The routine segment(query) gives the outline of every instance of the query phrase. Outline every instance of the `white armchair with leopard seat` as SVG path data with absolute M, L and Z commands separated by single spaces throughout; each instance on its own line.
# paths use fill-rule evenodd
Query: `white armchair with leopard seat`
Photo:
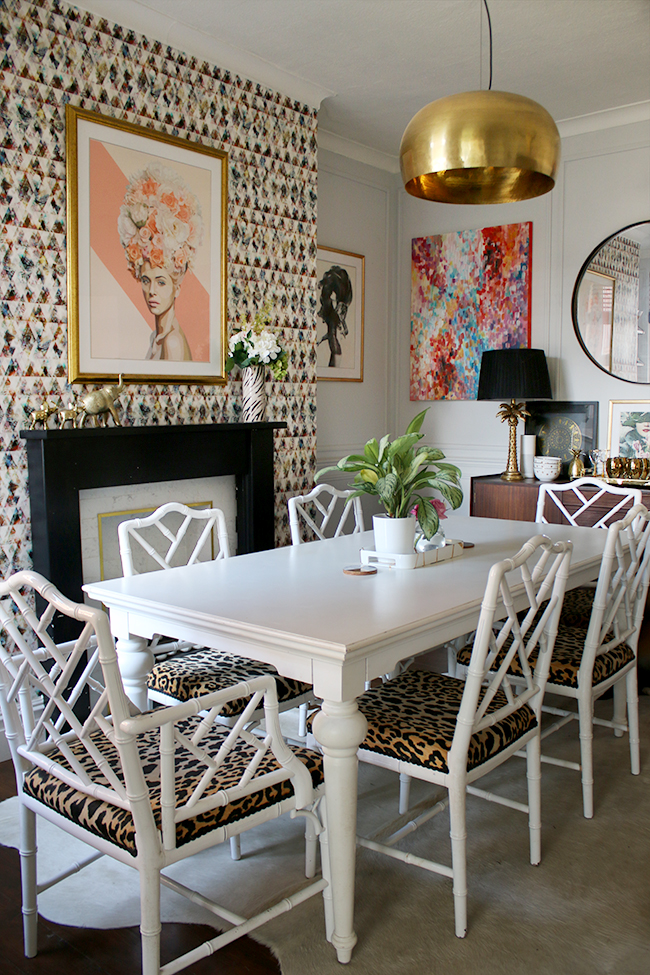
M 333 930 L 327 880 L 329 868 L 321 810 L 324 799 L 321 756 L 306 749 L 291 749 L 281 736 L 274 676 L 269 674 L 169 707 L 140 714 L 125 695 L 108 619 L 101 610 L 69 601 L 39 574 L 25 571 L 0 584 L 0 704 L 16 771 L 21 822 L 20 858 L 22 879 L 25 955 L 32 958 L 37 952 L 38 893 L 105 854 L 139 871 L 143 975 L 178 972 L 315 894 L 324 892 L 327 935 Z M 165 868 L 286 812 L 306 816 L 320 835 L 324 876 L 290 895 L 281 883 L 281 897 L 272 907 L 246 919 L 166 875 Z M 160 884 L 198 902 L 224 921 L 227 930 L 164 965 L 160 961 Z M 36 818 L 43 817 L 89 846 L 89 856 L 45 883 L 37 875 Z M 56 645 L 47 632 L 55 612 L 78 620 L 80 636 L 64 645 Z M 247 720 L 263 706 L 267 730 L 263 739 L 246 731 Z M 217 722 L 221 710 L 233 700 L 241 701 L 240 712 L 231 729 Z M 79 716 L 79 704 L 87 692 L 90 697 L 90 714 Z M 36 594 L 46 607 L 39 618 L 33 607 Z
M 360 760 L 446 788 L 448 796 L 381 842 L 359 837 L 360 845 L 453 879 L 456 936 L 463 938 L 467 930 L 466 801 L 467 793 L 528 814 L 531 864 L 541 862 L 540 710 L 565 590 L 572 547 L 571 542 L 552 543 L 546 536 L 538 535 L 530 539 L 514 557 L 492 565 L 488 578 L 466 680 L 428 671 L 410 670 L 363 694 L 357 702 L 368 723 L 368 732 L 358 752 Z M 394 848 L 399 839 L 449 807 L 452 866 L 419 857 Z M 517 753 L 525 745 L 528 802 L 524 804 L 477 788 L 473 783 Z M 513 685 L 508 672 L 513 660 L 517 660 L 525 677 L 523 686 Z M 530 659 L 537 652 L 534 670 Z

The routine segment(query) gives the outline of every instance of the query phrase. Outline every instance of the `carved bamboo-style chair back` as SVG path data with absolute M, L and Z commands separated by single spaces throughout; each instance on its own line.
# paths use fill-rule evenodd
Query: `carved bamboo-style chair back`
M 312 533 L 316 539 L 323 540 L 345 534 L 356 534 L 365 530 L 361 501 L 359 497 L 350 499 L 353 490 L 341 490 L 327 484 L 318 484 L 309 494 L 288 498 L 289 516 L 292 544 L 297 545 L 305 541 L 303 534 Z
M 159 874 L 166 864 L 221 842 L 286 811 L 311 809 L 318 797 L 323 779 L 319 755 L 289 748 L 280 731 L 275 680 L 270 673 L 184 703 L 140 715 L 125 695 L 107 616 L 101 610 L 69 601 L 39 574 L 26 571 L 0 583 L 0 703 L 16 771 L 23 821 L 21 855 L 23 875 L 26 956 L 36 955 L 35 812 L 100 850 L 140 870 L 144 975 L 159 975 L 159 884 L 163 882 L 189 897 L 194 893 Z M 47 631 L 56 612 L 80 621 L 78 639 L 57 646 Z M 247 702 L 229 728 L 217 723 L 221 711 L 230 701 L 244 698 Z M 172 968 L 175 972 L 232 939 L 232 930 L 203 945 L 200 952 Z M 257 710 L 264 709 L 265 733 L 261 738 L 246 729 Z M 238 937 L 274 916 L 271 910 L 245 925 Z M 308 896 L 325 889 L 321 879 L 312 884 Z M 46 606 L 39 616 L 33 606 L 38 595 Z M 94 852 L 81 866 L 98 858 Z
M 461 762 L 465 761 L 470 737 L 503 720 L 528 702 L 539 717 L 560 616 L 572 549 L 572 542 L 552 543 L 546 536 L 538 535 L 530 539 L 514 557 L 494 564 L 489 574 L 466 677 L 465 687 L 450 757 L 458 755 Z M 523 674 L 523 682 L 512 682 L 512 667 L 515 660 L 517 669 Z M 502 691 L 506 702 L 494 711 L 493 701 Z M 516 589 L 524 590 L 525 607 L 523 611 Z
M 589 477 L 583 477 L 566 484 L 541 483 L 539 487 L 535 521 L 541 523 L 564 523 L 576 526 L 607 528 L 613 521 L 621 519 L 636 504 L 642 502 L 642 493 L 640 489 L 621 487 L 609 484 L 601 479 Z
M 156 568 L 168 569 L 176 566 L 193 564 L 198 561 L 227 558 L 230 554 L 228 535 L 224 513 L 220 508 L 195 509 L 178 502 L 170 502 L 161 506 L 149 516 L 123 521 L 118 527 L 118 536 L 123 575 L 130 576 Z M 144 559 L 145 563 L 140 569 L 136 568 L 137 562 Z M 217 551 L 214 550 L 216 540 Z

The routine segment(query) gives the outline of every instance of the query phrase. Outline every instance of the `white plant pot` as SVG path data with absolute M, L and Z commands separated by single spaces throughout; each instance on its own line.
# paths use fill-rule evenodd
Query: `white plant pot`
M 403 518 L 392 518 L 385 514 L 373 515 L 373 527 L 376 553 L 394 555 L 403 554 L 412 554 L 414 550 L 416 522 L 415 516 L 410 516 Z

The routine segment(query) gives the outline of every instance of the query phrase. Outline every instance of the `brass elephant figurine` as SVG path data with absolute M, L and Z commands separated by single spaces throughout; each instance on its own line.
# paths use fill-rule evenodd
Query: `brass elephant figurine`
M 78 409 L 77 427 L 82 427 L 87 416 L 93 416 L 95 426 L 106 426 L 108 414 L 112 416 L 115 426 L 121 426 L 121 422 L 114 402 L 125 389 L 121 374 L 117 385 L 107 385 L 82 397 Z

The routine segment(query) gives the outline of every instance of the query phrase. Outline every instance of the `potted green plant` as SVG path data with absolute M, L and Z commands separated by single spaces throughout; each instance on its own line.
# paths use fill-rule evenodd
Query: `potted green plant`
M 352 454 L 341 459 L 336 465 L 325 468 L 316 474 L 316 482 L 331 471 L 342 471 L 355 474 L 351 486 L 354 498 L 368 493 L 377 497 L 385 510 L 384 522 L 408 519 L 410 524 L 400 526 L 408 535 L 406 541 L 396 542 L 385 541 L 385 545 L 398 544 L 398 548 L 378 548 L 378 525 L 374 520 L 376 549 L 398 554 L 412 552 L 415 534 L 416 520 L 413 509 L 417 509 L 417 520 L 425 537 L 430 540 L 439 530 L 439 511 L 429 494 L 422 492 L 437 491 L 453 509 L 458 508 L 464 498 L 459 484 L 461 472 L 457 467 L 444 461 L 445 455 L 440 449 L 418 444 L 424 437 L 420 432 L 427 410 L 423 410 L 410 422 L 405 434 L 392 440 L 387 434 L 379 442 L 374 438 L 366 443 L 363 454 Z

